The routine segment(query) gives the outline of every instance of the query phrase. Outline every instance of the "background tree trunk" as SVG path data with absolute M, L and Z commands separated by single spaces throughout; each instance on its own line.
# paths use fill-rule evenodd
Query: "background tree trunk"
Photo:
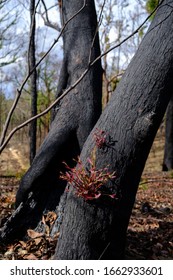
M 23 198 L 23 193 L 28 194 L 28 192 L 39 186 L 50 185 L 51 177 L 57 186 L 58 170 L 62 169 L 62 161 L 71 161 L 74 156 L 78 155 L 89 133 L 93 127 L 101 112 L 101 88 L 102 74 L 101 65 L 99 61 L 89 72 L 82 82 L 59 103 L 55 109 L 56 115 L 51 127 L 50 132 L 44 141 L 31 167 L 23 178 L 17 195 L 16 204 L 19 205 Z M 90 53 L 91 51 L 91 59 L 96 58 L 100 53 L 98 35 L 96 36 L 93 47 L 93 39 L 97 29 L 97 25 L 94 1 L 88 0 L 87 5 L 67 26 L 63 35 L 64 45 L 64 58 L 57 91 L 57 96 L 61 95 L 65 89 L 75 82 L 87 67 Z M 70 1 L 63 1 L 63 7 L 62 7 L 64 22 L 77 13 L 83 4 L 83 0 L 79 0 L 74 3 Z
M 36 26 L 35 15 L 35 0 L 30 0 L 30 22 L 31 20 L 30 27 L 30 39 L 28 53 L 28 61 L 29 71 L 30 71 L 34 68 L 36 63 L 35 52 L 35 30 Z M 32 74 L 30 79 L 31 87 L 30 85 L 31 103 L 31 117 L 37 115 L 37 73 L 36 69 L 35 69 Z M 36 152 L 36 144 L 37 124 L 37 120 L 35 120 L 31 122 L 29 131 L 30 145 L 30 164 L 31 164 L 35 156 Z
M 5 242 L 22 236 L 28 228 L 36 226 L 39 221 L 44 210 L 50 210 L 55 209 L 59 202 L 60 197 L 64 190 L 66 184 L 58 179 L 59 172 L 64 170 L 63 160 L 70 165 L 74 164 L 73 158 L 76 158 L 79 154 L 86 139 L 101 113 L 102 85 L 102 72 L 101 63 L 100 61 L 90 69 L 88 73 L 78 86 L 62 99 L 55 109 L 56 114 L 48 134 L 35 157 L 31 166 L 22 179 L 17 193 L 16 204 L 19 207 L 1 231 L 1 239 Z M 57 96 L 62 95 L 60 94 L 77 80 L 88 66 L 90 56 L 92 60 L 100 55 L 99 41 L 97 31 L 97 21 L 95 9 L 94 0 L 87 0 L 84 9 L 71 20 L 66 27 L 63 35 L 64 51 L 64 58 L 57 91 Z M 75 1 L 69 0 L 64 0 L 62 4 L 63 20 L 65 22 L 74 15 L 82 8 L 84 1 L 80 0 Z
M 86 158 L 91 158 L 93 151 L 97 148 L 95 156 L 96 166 L 98 170 L 101 168 L 108 166 L 110 172 L 116 171 L 116 179 L 105 186 L 118 196 L 115 201 L 110 198 L 89 202 L 75 195 L 71 186 L 67 196 L 66 206 L 64 211 L 64 215 L 59 238 L 55 254 L 55 259 L 121 259 L 124 257 L 126 233 L 140 178 L 148 155 L 155 136 L 165 112 L 172 93 L 173 83 L 172 77 L 173 73 L 173 8 L 171 0 L 165 0 L 159 8 L 153 21 L 137 52 L 111 98 L 108 104 L 88 138 L 83 148 L 81 155 L 81 160 L 85 167 L 89 169 L 89 164 Z M 107 150 L 98 148 L 93 137 L 96 128 L 103 130 L 107 136 Z M 114 140 L 114 146 L 109 142 Z
M 163 171 L 165 171 L 172 170 L 173 168 L 173 94 L 171 98 L 171 99 L 168 105 L 168 107 L 166 113 L 166 119 L 165 136 L 165 145 L 164 152 L 163 167 Z

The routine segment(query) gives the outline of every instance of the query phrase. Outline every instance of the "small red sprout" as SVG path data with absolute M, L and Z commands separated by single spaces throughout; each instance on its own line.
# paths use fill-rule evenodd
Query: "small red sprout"
M 100 149 L 105 147 L 106 145 L 106 139 L 107 135 L 106 132 L 97 128 L 96 129 L 94 133 L 94 136 L 96 144 L 97 147 L 100 148 Z
M 78 163 L 76 167 L 72 168 L 71 168 L 66 164 L 65 164 L 68 171 L 65 172 L 65 174 L 61 173 L 60 178 L 67 181 L 68 182 L 75 188 L 75 192 L 78 197 L 82 197 L 86 200 L 90 200 L 97 199 L 101 196 L 105 195 L 111 197 L 111 198 L 115 198 L 115 194 L 108 194 L 104 192 L 101 188 L 102 187 L 106 184 L 108 180 L 112 180 L 115 179 L 115 172 L 111 173 L 108 170 L 108 168 L 105 168 L 97 170 L 93 163 L 89 158 L 88 161 L 90 165 L 90 169 L 88 170 L 87 171 L 81 162 L 79 158 L 77 162 Z
M 97 128 L 96 128 L 94 133 L 94 137 L 96 145 L 99 149 L 101 149 L 105 152 L 109 151 L 108 150 L 108 148 L 110 148 L 114 149 L 113 146 L 114 146 L 116 141 L 114 140 L 113 139 L 109 134 L 108 136 L 108 133 L 104 131 Z

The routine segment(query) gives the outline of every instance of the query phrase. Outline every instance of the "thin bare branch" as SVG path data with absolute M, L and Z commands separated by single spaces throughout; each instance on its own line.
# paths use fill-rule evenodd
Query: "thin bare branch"
M 137 33 L 139 32 L 139 31 L 143 26 L 150 18 L 156 11 L 160 5 L 161 5 L 164 0 L 162 0 L 153 11 L 142 23 L 136 30 L 124 39 L 119 43 L 113 46 L 106 51 L 98 57 L 92 62 L 90 64 L 91 66 L 96 63 L 99 59 L 103 57 L 115 49 L 119 47 L 124 43 L 127 41 Z
M 54 101 L 47 109 L 33 117 L 29 119 L 20 125 L 14 128 L 10 133 L 4 142 L 1 146 L 0 149 L 0 153 L 1 153 L 12 137 L 16 131 L 17 131 L 28 124 L 32 121 L 44 115 L 50 111 L 59 101 L 73 89 L 77 86 L 86 75 L 90 69 L 91 67 L 92 66 L 88 66 L 88 67 L 82 74 L 77 81 L 66 90 L 65 90 L 63 94 Z
M 101 24 L 103 11 L 106 1 L 107 0 L 104 0 L 102 5 L 101 8 L 101 9 L 97 25 L 97 28 L 96 28 L 92 43 L 90 50 L 89 58 L 88 62 L 89 60 L 89 64 L 91 62 L 92 48 L 93 48 L 96 37 L 96 36 L 98 33 L 99 27 Z
M 63 94 L 59 97 L 45 110 L 39 114 L 29 119 L 20 125 L 14 128 L 10 133 L 4 142 L 0 147 L 0 153 L 1 153 L 10 140 L 14 133 L 31 122 L 32 121 L 44 115 L 50 111 L 59 101 L 73 89 L 77 86 L 86 75 L 92 66 L 99 61 L 102 57 L 110 52 L 116 48 L 120 46 L 128 40 L 138 32 L 141 28 L 149 19 L 155 12 L 162 3 L 165 0 L 162 0 L 158 5 L 153 11 L 143 22 L 133 33 L 126 37 L 126 38 L 116 45 L 112 47 L 105 52 L 99 56 L 94 60 L 88 64 L 88 66 L 84 72 L 81 75 L 76 82 L 72 85 L 66 90 L 65 90 Z M 86 0 L 83 6 L 78 12 L 77 14 L 85 7 Z M 64 25 L 63 30 L 64 30 L 69 21 Z M 70 20 L 74 18 L 76 15 L 75 15 L 71 17 Z M 46 55 L 44 55 L 41 60 L 42 61 L 43 60 Z
M 44 13 L 41 13 L 41 10 L 39 13 L 41 16 L 43 20 L 45 25 L 49 27 L 54 29 L 59 32 L 61 31 L 61 29 L 59 25 L 51 22 L 48 15 L 48 10 L 44 0 L 41 0 L 42 3 L 45 11 Z M 44 16 L 45 13 L 45 18 Z
M 2 145 L 5 139 L 6 134 L 11 120 L 11 118 L 16 107 L 20 98 L 22 91 L 23 87 L 21 85 L 21 88 L 19 89 L 17 89 L 17 91 L 15 99 L 9 112 L 3 129 L 2 134 L 0 141 L 0 145 Z M 31 70 L 30 72 L 29 64 L 30 66 L 29 59 L 29 53 L 31 42 L 31 38 L 33 31 L 35 19 L 36 10 L 39 4 L 40 0 L 38 0 L 38 1 L 35 7 L 33 17 L 31 22 L 31 26 L 29 39 L 28 54 L 28 72 L 27 79 L 25 79 L 22 85 L 24 84 L 25 86 L 25 84 L 36 68 L 32 70 L 32 73 L 30 74 Z
M 21 127 L 17 129 L 14 133 L 10 134 L 10 138 L 8 141 L 8 137 L 7 136 L 7 141 L 5 141 L 5 138 L 8 128 L 12 115 L 16 107 L 20 97 L 23 89 L 28 80 L 32 74 L 35 70 L 54 47 L 57 43 L 62 35 L 66 27 L 72 19 L 73 19 L 85 8 L 86 4 L 86 0 L 84 0 L 84 4 L 83 5 L 79 10 L 78 12 L 77 12 L 72 16 L 68 19 L 62 28 L 60 33 L 58 37 L 54 41 L 50 48 L 48 50 L 41 58 L 36 64 L 34 68 L 29 70 L 29 72 L 22 83 L 21 87 L 18 89 L 17 90 L 16 97 L 10 110 L 3 128 L 2 134 L 0 142 L 0 153 L 1 153 L 15 132 L 21 128 Z M 50 108 L 51 109 L 53 106 Z

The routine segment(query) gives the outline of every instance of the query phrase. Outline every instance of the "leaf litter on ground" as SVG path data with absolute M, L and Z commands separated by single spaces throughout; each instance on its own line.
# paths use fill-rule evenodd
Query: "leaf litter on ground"
M 173 179 L 171 173 L 163 172 L 154 172 L 144 174 L 141 181 L 137 194 L 130 221 L 127 234 L 126 257 L 128 259 L 162 259 L 166 260 L 173 259 L 173 203 L 172 199 L 173 191 Z M 38 232 L 32 229 L 28 229 L 27 234 L 27 238 L 7 245 L 6 246 L 0 245 L 0 259 L 17 260 L 31 260 L 52 259 L 54 254 L 55 249 L 59 234 L 58 232 L 54 237 L 50 236 L 51 229 L 57 217 L 55 212 L 49 212 L 41 218 L 44 225 L 44 232 Z M 18 184 L 18 180 L 15 178 L 1 177 L 0 190 L 0 224 L 2 226 L 14 210 L 15 196 Z

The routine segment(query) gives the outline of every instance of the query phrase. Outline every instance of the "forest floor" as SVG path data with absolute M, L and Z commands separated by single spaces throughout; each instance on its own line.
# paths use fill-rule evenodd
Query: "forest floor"
M 162 166 L 164 139 L 163 133 L 160 129 L 152 148 L 143 173 L 139 187 L 128 230 L 127 238 L 126 255 L 126 259 L 158 259 L 165 260 L 173 259 L 173 202 L 172 198 L 173 194 L 173 172 L 161 172 Z M 0 173 L 0 225 L 3 225 L 4 223 L 14 210 L 14 206 L 15 196 L 21 176 L 28 166 L 27 158 L 21 150 L 20 145 L 16 146 L 10 145 L 3 154 L 0 164 L 1 168 Z M 51 227 L 56 218 L 56 213 L 50 212 L 41 219 L 45 224 L 47 229 L 45 234 L 41 234 L 29 229 L 28 232 L 28 239 L 15 242 L 16 243 L 5 246 L 0 245 L 0 259 L 48 259 L 52 258 L 57 241 L 58 233 L 53 240 L 49 235 Z

